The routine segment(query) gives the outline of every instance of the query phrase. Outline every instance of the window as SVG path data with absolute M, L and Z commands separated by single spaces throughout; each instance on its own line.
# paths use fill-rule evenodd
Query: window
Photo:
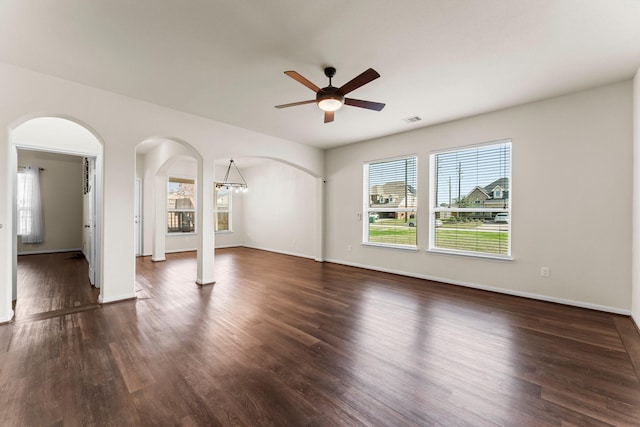
M 216 182 L 215 189 L 215 199 L 214 203 L 215 213 L 215 232 L 224 231 L 232 231 L 230 219 L 231 219 L 231 196 L 232 192 L 225 186 L 219 186 L 220 184 Z
M 195 232 L 195 200 L 195 180 L 186 178 L 169 177 L 168 181 L 167 204 L 167 233 L 191 233 Z
M 42 215 L 41 209 L 39 168 L 27 167 L 17 173 L 17 233 L 21 238 L 22 243 L 43 243 Z
M 363 243 L 388 246 L 415 248 L 417 244 L 417 160 L 415 156 L 364 163 L 364 218 Z
M 431 199 L 430 220 L 432 226 L 429 249 L 433 251 L 495 257 L 511 257 L 511 140 L 506 140 L 493 143 L 434 153 L 430 155 L 431 169 Z

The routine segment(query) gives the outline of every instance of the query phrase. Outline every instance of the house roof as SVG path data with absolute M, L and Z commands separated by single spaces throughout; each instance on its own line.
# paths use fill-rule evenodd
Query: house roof
M 326 148 L 401 132 L 632 78 L 640 65 L 640 1 L 582 0 L 528 1 L 491 0 L 454 2 L 446 0 L 407 0 L 400 2 L 369 0 L 306 2 L 289 0 L 226 2 L 181 2 L 173 0 L 111 0 L 107 1 L 63 0 L 47 2 L 4 0 L 0 17 L 0 61 L 273 136 L 321 148 Z M 347 105 L 335 113 L 336 121 L 324 125 L 321 111 L 313 104 L 275 110 L 274 105 L 314 99 L 314 92 L 282 73 L 293 69 L 321 88 L 329 83 L 322 70 L 328 65 L 338 68 L 332 84 L 339 87 L 371 66 L 382 76 L 349 94 L 354 98 L 387 103 L 379 113 Z M 404 120 L 418 116 L 421 120 Z
M 491 193 L 495 187 L 500 186 L 503 191 L 509 191 L 509 179 L 507 178 L 499 178 L 483 188 L 486 193 Z

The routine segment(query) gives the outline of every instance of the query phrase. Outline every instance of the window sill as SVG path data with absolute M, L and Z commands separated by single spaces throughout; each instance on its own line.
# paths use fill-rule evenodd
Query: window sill
M 197 235 L 197 232 L 175 232 L 171 233 L 166 233 L 167 238 L 168 237 L 173 236 L 184 236 Z
M 481 253 L 462 251 L 449 250 L 439 249 L 428 249 L 426 252 L 435 254 L 459 256 L 473 258 L 488 259 L 502 261 L 512 261 L 514 260 L 513 256 L 509 255 L 501 255 L 497 254 Z
M 219 230 L 221 231 L 216 231 L 213 233 L 218 234 L 233 234 L 233 231 L 231 230 Z
M 418 246 L 400 245 L 386 244 L 380 243 L 362 242 L 362 245 L 365 246 L 379 247 L 383 248 L 396 249 L 408 251 L 412 251 L 417 252 L 418 250 Z

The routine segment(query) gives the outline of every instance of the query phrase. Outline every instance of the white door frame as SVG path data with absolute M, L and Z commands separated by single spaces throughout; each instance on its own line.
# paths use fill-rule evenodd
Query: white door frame
M 101 218 L 102 206 L 102 193 L 103 189 L 102 182 L 102 154 L 93 154 L 56 149 L 55 147 L 44 149 L 42 147 L 17 144 L 12 144 L 12 170 L 17 171 L 18 167 L 17 150 L 21 149 L 71 155 L 85 157 L 93 160 L 91 162 L 94 166 L 94 170 L 93 197 L 92 198 L 95 209 L 95 219 L 92 225 L 93 236 L 91 240 L 90 244 L 93 249 L 93 268 L 95 283 L 96 288 L 100 288 L 101 284 L 101 268 L 102 246 L 101 236 L 102 230 Z M 12 275 L 12 299 L 17 300 L 17 223 L 15 219 L 17 214 L 17 189 L 14 177 L 13 180 L 12 192 L 13 214 L 12 253 L 13 262 Z
M 134 197 L 134 231 L 135 253 L 136 256 L 141 256 L 143 253 L 143 238 L 142 231 L 143 227 L 142 223 L 143 219 L 142 212 L 142 193 L 143 189 L 142 184 L 142 179 L 136 178 L 135 182 Z

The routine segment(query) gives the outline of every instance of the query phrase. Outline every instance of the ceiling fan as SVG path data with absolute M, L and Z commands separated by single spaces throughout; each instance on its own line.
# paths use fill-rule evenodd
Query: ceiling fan
M 277 108 L 283 108 L 313 103 L 316 102 L 319 108 L 324 111 L 324 123 L 332 122 L 334 119 L 334 112 L 346 104 L 352 106 L 378 111 L 382 110 L 386 104 L 349 98 L 345 97 L 345 95 L 362 86 L 376 79 L 381 76 L 371 67 L 339 88 L 332 86 L 331 79 L 336 75 L 336 68 L 327 66 L 324 70 L 325 75 L 329 78 L 329 86 L 320 88 L 295 71 L 285 71 L 284 73 L 295 80 L 317 93 L 315 99 L 274 106 Z

